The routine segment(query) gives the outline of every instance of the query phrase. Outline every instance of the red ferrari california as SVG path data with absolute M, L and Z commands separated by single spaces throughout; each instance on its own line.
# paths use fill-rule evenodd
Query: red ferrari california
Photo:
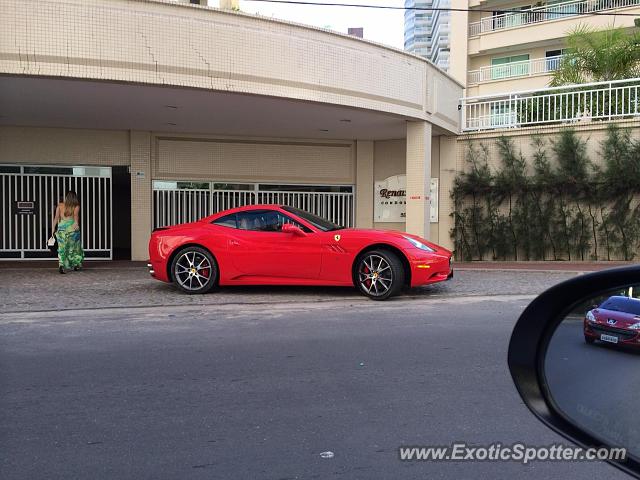
M 223 211 L 197 221 L 154 230 L 149 243 L 150 274 L 159 280 L 173 283 L 186 293 L 205 293 L 217 285 L 295 285 L 356 286 L 364 295 L 377 300 L 383 300 L 399 293 L 404 286 L 412 287 L 444 281 L 452 276 L 451 252 L 414 235 L 391 231 L 344 228 L 300 209 L 278 205 L 254 205 Z
M 607 343 L 640 347 L 640 299 L 621 296 L 611 296 L 598 307 L 587 312 L 584 321 L 584 336 L 587 343 L 591 344 L 598 340 Z

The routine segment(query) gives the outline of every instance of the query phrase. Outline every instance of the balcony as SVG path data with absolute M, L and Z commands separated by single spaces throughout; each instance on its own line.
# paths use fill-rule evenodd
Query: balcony
M 613 9 L 640 6 L 640 0 L 576 0 L 555 4 L 536 7 L 516 12 L 511 12 L 484 18 L 480 22 L 469 23 L 469 36 L 474 37 L 485 33 L 555 20 Z
M 493 81 L 498 81 L 512 78 L 536 76 L 539 75 L 545 75 L 557 69 L 561 61 L 562 55 L 557 56 L 514 62 L 506 64 L 489 66 L 468 72 L 468 85 L 476 85 L 482 83 Z
M 461 98 L 460 105 L 462 131 L 479 131 L 503 128 L 512 128 L 609 120 L 625 118 L 640 118 L 640 78 L 584 84 L 507 93 L 484 96 Z

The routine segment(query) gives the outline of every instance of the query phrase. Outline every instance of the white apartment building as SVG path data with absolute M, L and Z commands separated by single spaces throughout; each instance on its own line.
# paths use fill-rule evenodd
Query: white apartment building
M 453 12 L 406 10 L 405 15 L 405 49 L 423 56 L 448 72 L 466 86 L 465 96 L 470 97 L 543 88 L 547 86 L 552 72 L 557 68 L 566 46 L 565 36 L 577 27 L 583 25 L 596 29 L 612 26 L 634 28 L 634 17 L 627 14 L 636 14 L 640 18 L 640 0 L 551 0 L 534 2 L 525 0 L 451 0 L 440 2 L 436 0 L 405 0 L 406 7 L 438 8 L 448 6 L 455 9 L 471 9 L 467 12 L 457 11 Z M 603 15 L 620 13 L 626 15 Z
M 405 0 L 405 8 L 404 41 L 404 49 L 423 57 L 445 71 L 449 71 L 450 59 L 450 28 L 451 12 L 445 10 L 451 7 L 451 0 Z M 434 8 L 434 11 L 420 11 L 413 8 Z

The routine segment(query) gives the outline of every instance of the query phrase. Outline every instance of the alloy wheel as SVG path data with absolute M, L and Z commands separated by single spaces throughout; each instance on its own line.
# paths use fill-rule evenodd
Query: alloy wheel
M 192 292 L 197 292 L 206 288 L 214 274 L 214 267 L 209 259 L 206 255 L 200 252 L 192 250 L 188 250 L 180 255 L 175 263 L 174 272 L 174 277 L 177 282 L 184 290 Z
M 364 292 L 373 297 L 381 297 L 388 293 L 393 284 L 393 271 L 391 266 L 385 258 L 379 255 L 371 254 L 362 258 L 358 269 L 358 280 Z

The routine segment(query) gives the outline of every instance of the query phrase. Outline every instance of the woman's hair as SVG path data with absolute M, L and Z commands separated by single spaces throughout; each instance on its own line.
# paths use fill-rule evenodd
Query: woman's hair
M 73 215 L 75 207 L 79 206 L 79 201 L 77 195 L 74 191 L 68 191 L 65 197 L 64 204 L 64 213 L 65 217 L 69 217 Z

